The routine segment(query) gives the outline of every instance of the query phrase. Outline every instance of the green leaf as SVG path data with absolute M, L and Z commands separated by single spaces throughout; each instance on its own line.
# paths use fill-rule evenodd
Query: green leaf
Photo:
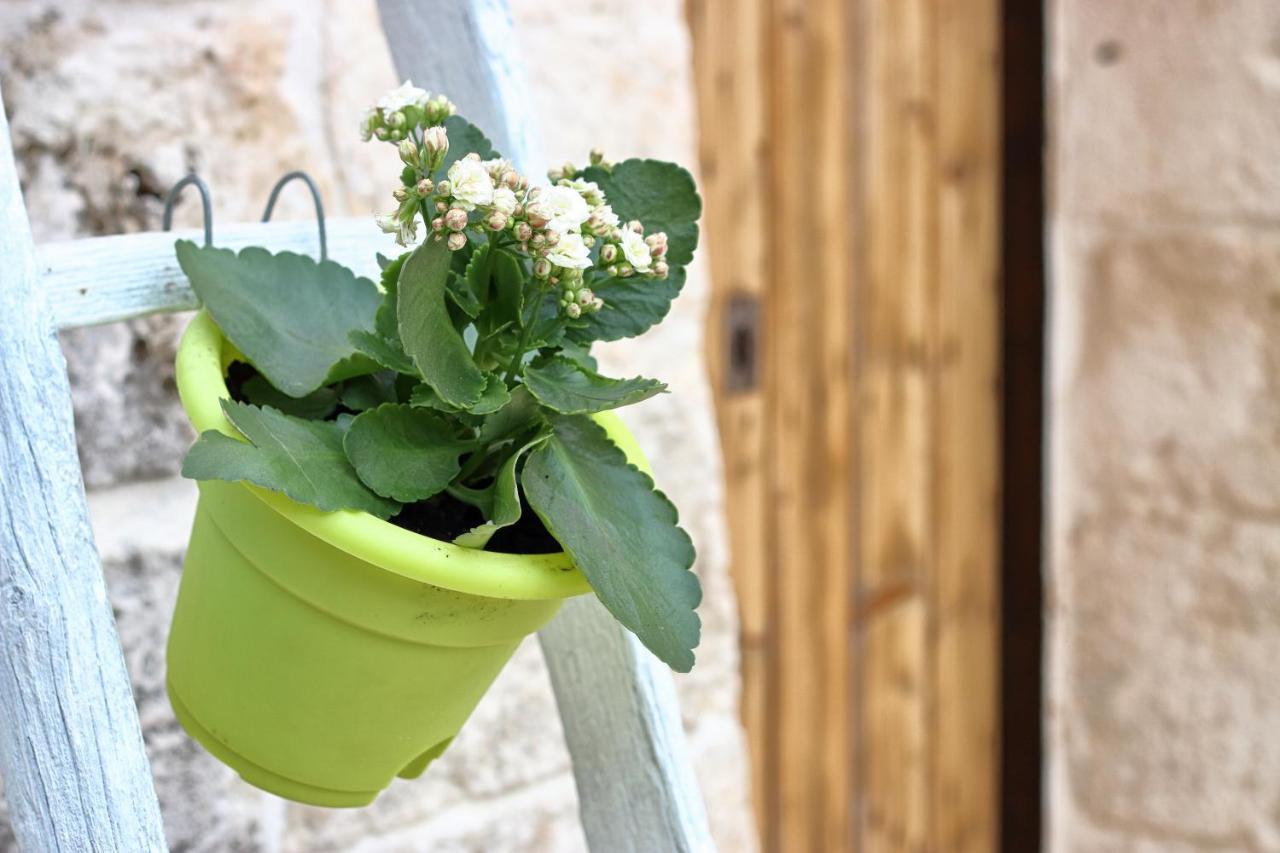
M 541 420 L 541 411 L 538 403 L 522 384 L 510 391 L 510 402 L 495 412 L 486 416 L 480 429 L 479 440 L 486 444 L 517 436 Z
M 248 444 L 215 431 L 203 432 L 183 461 L 183 476 L 199 480 L 247 481 L 326 511 L 345 509 L 361 510 L 385 519 L 399 511 L 400 504 L 374 494 L 358 478 L 343 449 L 344 426 L 335 422 L 306 420 L 288 416 L 274 409 L 224 400 L 222 407 L 228 418 L 247 439 Z
M 442 491 L 458 473 L 460 455 L 474 448 L 473 444 L 457 440 L 450 425 L 436 415 L 422 409 L 400 404 L 385 404 L 361 414 L 354 419 L 344 441 L 345 452 L 361 481 L 378 494 L 405 503 L 423 500 Z
M 564 414 L 589 414 L 636 403 L 665 391 L 666 385 L 656 380 L 639 377 L 621 380 L 604 377 L 563 356 L 557 356 L 547 360 L 532 363 L 524 369 L 524 385 L 544 406 Z
M 248 403 L 259 406 L 269 406 L 291 416 L 312 420 L 322 420 L 332 413 L 338 403 L 338 394 L 332 389 L 323 387 L 301 398 L 290 397 L 274 387 L 262 375 L 255 375 L 245 381 L 241 388 L 241 394 Z
M 414 387 L 408 402 L 414 407 L 429 408 L 451 414 L 467 411 L 476 415 L 487 415 L 499 410 L 510 401 L 510 393 L 501 378 L 492 373 L 485 373 L 485 388 L 480 397 L 469 409 L 462 409 L 445 402 L 429 385 L 421 384 Z
M 398 339 L 384 337 L 375 333 L 361 330 L 352 331 L 349 338 L 354 348 L 380 366 L 398 373 L 411 374 L 417 373 L 414 363 L 404 351 Z
M 585 416 L 554 417 L 554 435 L 528 455 L 521 478 L 525 496 L 550 533 L 565 547 L 606 608 L 657 656 L 678 672 L 691 670 L 700 633 L 700 620 L 695 610 L 701 599 L 700 582 L 690 570 L 695 554 L 690 538 L 677 524 L 677 510 L 646 474 L 627 462 L 622 451 L 610 441 L 604 429 Z
M 291 396 L 302 397 L 326 383 L 332 370 L 355 352 L 349 337 L 351 330 L 372 330 L 380 296 L 372 282 L 329 260 L 318 263 L 309 257 L 289 252 L 274 254 L 253 246 L 237 254 L 229 250 L 198 246 L 182 239 L 175 244 L 178 260 L 201 300 L 225 335 L 272 385 Z
M 601 311 L 587 314 L 567 333 L 570 339 L 585 344 L 596 340 L 611 341 L 639 335 L 661 322 L 669 312 L 672 303 L 682 290 L 686 280 L 685 268 L 673 266 L 665 279 L 647 278 L 640 276 L 608 279 L 592 286 L 593 292 L 606 302 Z
M 452 255 L 443 242 L 428 239 L 405 262 L 399 278 L 397 308 L 400 340 L 418 372 L 445 402 L 460 408 L 468 408 L 478 400 L 485 388 L 485 376 L 475 364 L 465 342 L 452 323 L 445 302 L 446 283 Z
M 454 275 L 450 275 L 447 282 L 446 291 L 453 304 L 469 319 L 473 320 L 478 317 L 483 307 L 467 278 Z
M 590 344 L 582 345 L 569 341 L 561 342 L 558 354 L 586 369 L 593 371 L 598 369 L 598 362 L 590 353 Z
M 486 513 L 487 522 L 455 538 L 454 543 L 464 547 L 483 548 L 496 531 L 519 521 L 522 513 L 517 476 L 517 465 L 524 454 L 546 441 L 551 436 L 548 430 L 539 433 L 532 439 L 513 451 L 499 467 L 494 481 L 487 490 L 489 507 Z
M 638 220 L 645 226 L 645 233 L 666 232 L 668 239 L 667 262 L 673 267 L 687 265 L 692 259 L 699 237 L 698 220 L 701 214 L 701 203 L 692 175 L 680 165 L 664 161 L 632 159 L 616 164 L 610 171 L 594 166 L 584 170 L 583 178 L 598 184 L 609 204 L 623 222 Z
M 341 404 L 352 411 L 359 412 L 374 408 L 384 403 L 394 403 L 399 401 L 395 386 L 398 373 L 383 371 L 355 378 L 344 384 L 339 397 Z
M 490 141 L 480 129 L 461 116 L 455 115 L 445 119 L 444 125 L 449 141 L 449 148 L 440 173 L 447 173 L 449 166 L 469 153 L 477 153 L 483 161 L 500 157 Z

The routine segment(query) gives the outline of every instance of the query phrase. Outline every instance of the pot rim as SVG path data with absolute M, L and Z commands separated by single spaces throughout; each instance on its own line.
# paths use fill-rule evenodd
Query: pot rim
M 328 512 L 292 500 L 285 495 L 242 481 L 241 485 L 273 511 L 327 543 L 367 563 L 412 580 L 470 595 L 516 600 L 543 600 L 565 598 L 593 591 L 588 582 L 565 552 L 533 555 L 512 554 L 471 549 L 418 534 L 361 511 L 347 510 Z M 176 359 L 176 382 L 183 407 L 196 432 L 215 430 L 242 441 L 243 437 L 221 411 L 221 399 L 231 399 L 223 371 L 238 354 L 206 310 L 196 313 L 183 335 Z M 595 417 L 633 463 L 647 471 L 649 467 L 630 433 L 615 414 L 607 412 Z

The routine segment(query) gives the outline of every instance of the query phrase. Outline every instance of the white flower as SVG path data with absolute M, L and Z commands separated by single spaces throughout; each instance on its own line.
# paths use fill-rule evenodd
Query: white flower
M 392 114 L 409 106 L 424 106 L 430 98 L 429 92 L 412 85 L 410 81 L 406 80 L 397 88 L 389 92 L 377 101 L 376 106 L 383 111 L 384 116 L 388 117 Z
M 603 194 L 596 183 L 579 178 L 577 179 L 562 181 L 561 185 L 566 186 L 576 191 L 594 208 L 604 204 L 605 198 Z
M 622 234 L 621 243 L 622 250 L 626 259 L 636 271 L 647 272 L 650 268 L 652 262 L 650 249 L 643 236 L 627 228 Z
M 366 112 L 361 121 L 359 129 L 362 141 L 368 142 L 373 135 L 374 125 L 377 119 L 377 110 L 374 108 L 369 108 Z
M 468 211 L 479 205 L 487 206 L 492 202 L 494 193 L 493 181 L 484 165 L 478 160 L 462 158 L 449 167 L 448 178 L 451 185 L 453 197 Z
M 590 251 L 579 233 L 566 233 L 561 235 L 551 252 L 547 255 L 547 259 L 556 266 L 567 269 L 584 269 L 591 266 Z
M 601 235 L 607 234 L 617 227 L 620 221 L 618 215 L 605 203 L 592 210 L 588 223 L 594 232 Z
M 589 217 L 591 212 L 587 203 L 575 189 L 565 186 L 555 186 L 546 190 L 539 196 L 537 204 L 548 220 L 547 228 L 558 233 L 576 232 Z
M 391 213 L 375 215 L 375 220 L 379 228 L 384 232 L 396 235 L 396 240 L 399 245 L 406 247 L 417 241 L 417 219 L 416 215 L 406 221 L 402 219 L 396 211 Z
M 517 200 L 514 192 L 508 187 L 502 186 L 494 190 L 491 203 L 493 210 L 508 216 L 512 215 L 517 205 Z

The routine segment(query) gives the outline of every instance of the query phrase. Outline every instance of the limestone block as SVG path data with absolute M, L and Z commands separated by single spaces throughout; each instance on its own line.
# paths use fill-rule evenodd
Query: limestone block
M 1105 217 L 1112 221 L 1197 218 L 1218 219 L 1231 215 L 1274 219 L 1280 212 L 1280 161 L 1268 155 L 1280 134 L 1280 6 L 1270 0 L 1234 0 L 1128 3 L 1109 0 L 1057 2 L 1051 71 L 1054 92 L 1055 186 L 1060 213 Z
M 1274 674 L 1280 643 L 1280 485 L 1273 473 L 1280 468 L 1280 234 L 1243 227 L 1147 226 L 1136 232 L 1065 225 L 1059 230 L 1055 325 L 1052 563 L 1051 818 L 1055 850 L 1280 849 L 1275 803 L 1280 801 L 1280 683 Z

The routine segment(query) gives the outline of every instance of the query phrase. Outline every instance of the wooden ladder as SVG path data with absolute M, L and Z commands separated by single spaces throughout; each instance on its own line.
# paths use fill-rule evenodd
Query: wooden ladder
M 150 233 L 94 238 L 35 246 L 20 188 L 6 118 L 0 108 L 0 709 L 0 766 L 16 838 L 25 851 L 149 851 L 166 849 L 161 819 L 127 672 L 96 553 L 76 450 L 69 383 L 56 331 L 197 307 L 197 299 L 174 260 L 174 234 Z M 672 676 L 590 596 L 572 600 L 540 635 L 577 781 L 584 833 L 593 851 L 700 851 L 713 849 L 704 808 L 687 754 Z M 379 11 L 399 76 L 452 98 L 524 172 L 539 172 L 530 105 L 517 65 L 511 20 L 505 0 L 378 0 Z M 314 224 L 276 223 L 220 227 L 217 244 L 230 248 L 258 244 L 276 250 L 309 251 L 314 247 Z M 341 263 L 364 266 L 386 242 L 368 217 L 328 222 L 329 254 Z

